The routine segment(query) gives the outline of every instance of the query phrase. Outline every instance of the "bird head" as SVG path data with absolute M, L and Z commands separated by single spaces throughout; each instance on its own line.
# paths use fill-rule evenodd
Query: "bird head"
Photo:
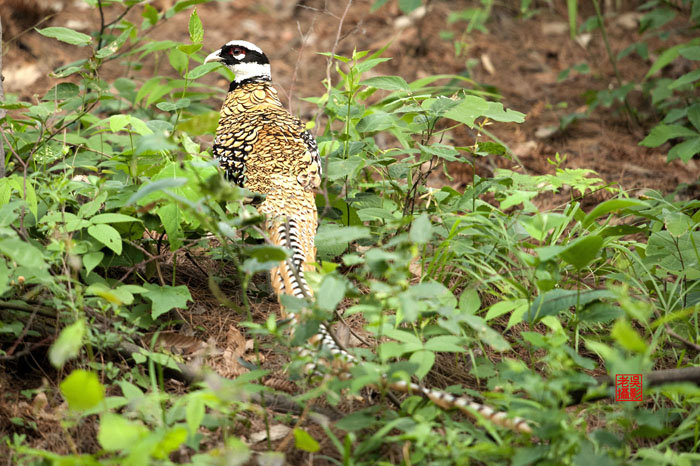
M 249 42 L 241 40 L 234 40 L 227 43 L 218 50 L 210 54 L 205 58 L 204 63 L 211 62 L 220 62 L 232 71 L 235 75 L 234 81 L 238 83 L 251 78 L 259 78 L 263 80 L 270 80 L 271 74 L 269 60 L 259 47 Z

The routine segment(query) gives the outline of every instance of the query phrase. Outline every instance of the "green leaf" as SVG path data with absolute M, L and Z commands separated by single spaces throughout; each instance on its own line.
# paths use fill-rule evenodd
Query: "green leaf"
M 48 265 L 44 260 L 42 251 L 38 249 L 31 244 L 15 238 L 0 239 L 0 252 L 8 257 L 19 265 L 22 266 L 44 270 L 48 269 Z
M 669 64 L 678 57 L 679 51 L 683 48 L 685 48 L 686 44 L 680 44 L 675 46 L 674 46 L 667 49 L 662 52 L 654 63 L 650 68 L 646 74 L 644 78 L 645 80 Z
M 363 85 L 376 88 L 378 89 L 394 91 L 408 91 L 410 90 L 409 86 L 403 78 L 396 76 L 378 76 L 374 77 L 371 77 L 359 83 Z
M 400 9 L 404 14 L 408 14 L 412 12 L 421 6 L 421 0 L 398 0 L 398 4 Z
M 212 71 L 220 66 L 220 63 L 214 62 L 205 63 L 194 68 L 187 73 L 186 78 L 190 80 L 194 80 L 198 79 Z
M 433 366 L 435 361 L 435 354 L 433 351 L 423 350 L 419 350 L 412 353 L 408 361 L 417 365 L 414 375 L 421 379 L 427 375 L 430 370 Z
M 140 422 L 129 420 L 117 414 L 107 412 L 102 415 L 97 438 L 100 444 L 104 450 L 112 452 L 123 450 L 129 450 L 135 446 L 138 442 L 149 434 L 149 429 Z
M 202 23 L 197 13 L 196 7 L 194 8 L 190 16 L 189 21 L 189 29 L 190 39 L 193 44 L 198 44 L 202 42 L 204 33 Z
M 150 24 L 151 26 L 156 24 L 158 21 L 158 17 L 159 13 L 154 7 L 146 3 L 142 12 L 142 17 L 146 19 Z
M 615 324 L 611 332 L 611 336 L 624 348 L 630 351 L 639 353 L 643 353 L 647 350 L 647 345 L 626 319 L 619 319 Z
M 477 338 L 490 346 L 497 351 L 505 351 L 510 350 L 511 346 L 503 337 L 501 334 L 490 328 L 482 318 L 474 315 L 463 315 L 459 317 L 469 325 L 472 329 L 476 331 L 476 338 Z
M 698 132 L 681 125 L 670 125 L 660 124 L 652 128 L 651 132 L 638 144 L 647 147 L 657 147 L 669 140 L 669 139 L 681 137 L 691 137 L 698 136 Z
M 446 117 L 465 124 L 473 129 L 476 118 L 486 117 L 496 121 L 505 122 L 513 122 L 522 123 L 525 118 L 525 114 L 509 109 L 504 111 L 502 103 L 490 102 L 480 97 L 469 95 L 464 98 L 459 104 L 445 113 Z M 425 105 L 432 99 L 428 99 L 423 103 Z
M 676 145 L 669 151 L 667 159 L 669 162 L 676 159 L 680 159 L 686 163 L 696 154 L 700 153 L 700 135 L 689 139 Z
M 126 204 L 127 206 L 135 203 L 151 193 L 167 189 L 181 187 L 187 183 L 188 179 L 183 177 L 179 177 L 175 178 L 165 178 L 145 184 L 133 195 L 128 200 Z
M 180 426 L 175 426 L 168 430 L 161 441 L 156 445 L 152 453 L 155 458 L 164 459 L 168 457 L 168 455 L 180 447 L 187 437 L 187 429 Z
M 430 221 L 426 213 L 423 213 L 417 218 L 413 222 L 409 234 L 409 239 L 413 242 L 417 244 L 424 244 L 431 240 L 432 234 L 432 226 Z
M 79 411 L 84 411 L 93 408 L 103 400 L 105 391 L 103 386 L 99 381 L 97 374 L 80 369 L 75 369 L 60 385 L 60 391 L 71 409 Z
M 355 126 L 359 133 L 384 131 L 396 125 L 396 117 L 392 114 L 380 111 L 377 111 L 364 117 Z
M 49 27 L 42 29 L 37 29 L 37 32 L 44 36 L 57 39 L 57 40 L 74 45 L 83 46 L 89 45 L 93 39 L 90 36 L 65 27 Z
M 441 335 L 430 338 L 424 345 L 425 349 L 437 352 L 451 352 L 460 353 L 465 352 L 463 344 L 463 338 L 455 335 Z
M 192 437 L 196 434 L 204 419 L 205 413 L 205 405 L 202 397 L 197 394 L 192 394 L 194 395 L 189 397 L 186 407 L 186 413 L 185 417 L 189 432 Z
M 346 227 L 340 226 L 336 224 L 329 224 L 325 223 L 320 226 L 315 238 L 315 246 L 318 248 L 319 256 L 334 257 L 341 254 L 347 249 L 350 242 L 363 238 L 370 237 L 369 228 L 356 226 Z
M 665 226 L 671 235 L 675 237 L 679 237 L 689 232 L 693 225 L 692 219 L 687 215 L 681 212 L 665 212 L 663 216 Z
M 590 235 L 585 237 L 579 238 L 568 245 L 558 254 L 563 260 L 579 270 L 586 266 L 598 256 L 603 244 L 603 238 L 597 235 Z
M 146 283 L 143 287 L 149 290 L 143 296 L 152 303 L 152 308 L 151 315 L 154 320 L 166 312 L 174 308 L 187 308 L 187 302 L 192 300 L 189 290 L 185 285 L 175 286 L 162 286 Z
M 696 82 L 700 77 L 700 69 L 698 69 L 685 74 L 681 76 L 668 85 L 668 89 L 675 89 L 682 86 Z
M 319 443 L 307 432 L 296 427 L 293 431 L 295 441 L 295 445 L 297 449 L 312 453 L 319 451 L 320 447 Z
M 576 305 L 583 306 L 591 302 L 605 298 L 615 298 L 615 294 L 608 290 L 583 290 L 585 291 L 572 290 L 554 289 L 536 297 L 529 309 L 526 318 L 529 322 L 535 322 L 541 320 L 544 316 L 555 315 Z
M 107 224 L 129 222 L 141 222 L 141 220 L 127 215 L 115 213 L 105 213 L 93 216 L 90 220 L 93 224 Z
M 639 208 L 648 207 L 647 203 L 641 200 L 635 199 L 614 199 L 606 201 L 599 204 L 588 214 L 584 218 L 581 223 L 584 228 L 588 227 L 594 220 L 604 215 L 606 215 L 612 212 L 619 211 L 630 208 L 639 207 Z
M 97 225 L 93 225 L 88 228 L 88 233 L 98 241 L 106 246 L 118 255 L 120 255 L 122 251 L 122 240 L 118 231 L 109 225 L 103 224 L 99 224 Z
M 316 302 L 320 308 L 326 311 L 334 311 L 337 305 L 338 305 L 345 295 L 346 287 L 346 282 L 331 275 L 327 275 L 324 279 L 320 287 L 316 296 Z
M 696 103 L 687 108 L 687 117 L 696 130 L 700 131 L 700 103 Z
M 69 360 L 77 357 L 83 344 L 83 340 L 85 333 L 85 321 L 81 319 L 62 329 L 58 337 L 51 346 L 49 350 L 49 360 L 55 367 L 60 368 Z
M 469 314 L 474 314 L 480 309 L 481 305 L 481 300 L 476 289 L 470 288 L 462 292 L 459 298 L 459 308 L 461 312 Z
M 171 251 L 176 251 L 182 244 L 182 240 L 184 236 L 181 225 L 183 220 L 182 208 L 175 202 L 159 207 L 156 212 L 168 236 L 168 240 Z
M 260 245 L 262 246 L 254 246 L 247 250 L 248 254 L 258 260 L 258 262 L 277 262 L 284 261 L 288 257 L 287 254 L 283 248 L 274 246 Z
M 680 55 L 687 59 L 692 60 L 700 60 L 700 46 L 692 46 L 683 48 L 679 50 Z

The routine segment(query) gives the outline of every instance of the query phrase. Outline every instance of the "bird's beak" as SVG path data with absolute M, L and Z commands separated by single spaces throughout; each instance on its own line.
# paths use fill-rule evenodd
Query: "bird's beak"
M 222 61 L 222 57 L 220 55 L 220 50 L 216 50 L 218 51 L 213 52 L 206 57 L 204 61 L 204 63 L 213 62 L 220 62 Z

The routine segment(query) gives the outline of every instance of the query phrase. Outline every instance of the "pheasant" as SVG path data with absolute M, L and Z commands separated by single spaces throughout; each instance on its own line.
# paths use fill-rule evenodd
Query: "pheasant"
M 257 209 L 266 217 L 265 228 L 272 242 L 292 251 L 291 260 L 281 262 L 270 271 L 271 283 L 277 295 L 287 294 L 302 298 L 313 296 L 303 274 L 310 269 L 316 255 L 314 241 L 318 220 L 314 193 L 321 183 L 322 167 L 317 144 L 302 122 L 284 108 L 271 81 L 271 70 L 268 58 L 260 48 L 248 41 L 234 40 L 207 56 L 205 62 L 219 62 L 230 69 L 235 75 L 223 104 L 212 151 L 229 181 L 266 196 Z M 525 420 L 517 417 L 509 418 L 502 412 L 498 412 L 467 397 L 456 397 L 448 393 L 403 381 L 390 381 L 384 376 L 384 386 L 392 390 L 425 396 L 444 409 L 456 408 L 471 416 L 476 412 L 498 425 L 528 434 L 533 431 Z M 309 339 L 310 345 L 328 350 L 341 363 L 335 366 L 336 374 L 342 378 L 350 378 L 349 368 L 361 361 L 337 345 L 325 322 L 316 335 Z M 311 362 L 304 369 L 311 374 L 319 368 Z M 288 314 L 293 321 L 301 319 L 300 315 Z M 310 355 L 309 349 L 301 348 L 301 355 Z

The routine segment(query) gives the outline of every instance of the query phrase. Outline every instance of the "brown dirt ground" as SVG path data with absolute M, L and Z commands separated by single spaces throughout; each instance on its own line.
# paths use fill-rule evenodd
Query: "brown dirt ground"
M 409 81 L 435 74 L 463 73 L 470 64 L 471 78 L 481 84 L 495 87 L 501 94 L 504 106 L 528 114 L 525 124 L 493 125 L 492 130 L 509 146 L 529 173 L 552 173 L 555 169 L 546 161 L 557 153 L 568 155 L 562 168 L 592 168 L 606 181 L 630 190 L 657 189 L 670 194 L 682 183 L 694 184 L 700 175 L 697 162 L 666 164 L 666 147 L 650 149 L 636 145 L 647 129 L 629 122 L 622 113 L 613 109 L 599 109 L 588 119 L 575 122 L 567 130 L 544 139 L 535 135 L 539 128 L 557 123 L 562 115 L 584 108 L 583 92 L 592 89 L 604 89 L 614 84 L 614 75 L 598 33 L 583 47 L 567 37 L 565 1 L 537 2 L 541 11 L 528 21 L 517 17 L 517 8 L 498 7 L 492 12 L 488 34 L 477 32 L 462 36 L 465 23 L 446 24 L 449 13 L 473 6 L 477 1 L 430 2 L 424 17 L 405 17 L 392 2 L 375 13 L 370 13 L 371 0 L 353 1 L 345 17 L 335 53 L 348 56 L 355 50 L 374 50 L 391 43 L 384 55 L 393 59 L 372 70 L 378 75 L 398 75 Z M 322 95 L 327 59 L 315 53 L 333 49 L 346 1 L 305 0 L 292 9 L 293 2 L 239 0 L 197 6 L 205 28 L 204 51 L 213 50 L 234 37 L 254 42 L 266 51 L 271 60 L 276 85 L 295 113 L 307 120 L 314 117 L 317 109 L 300 98 Z M 88 33 L 100 23 L 97 10 L 68 1 L 47 3 L 40 9 L 24 0 L 0 0 L 6 52 L 4 59 L 5 90 L 27 99 L 37 99 L 56 83 L 47 74 L 55 68 L 85 56 L 88 51 L 61 44 L 26 29 L 50 16 L 41 26 L 66 26 Z M 56 415 L 63 407 L 55 386 L 60 378 L 41 357 L 30 356 L 0 372 L 0 387 L 6 394 L 0 405 L 0 418 L 18 417 L 41 424 L 37 431 L 5 422 L 0 423 L 0 433 L 16 432 L 28 434 L 31 446 L 68 454 L 71 450 Z M 189 286 L 197 304 L 181 316 L 190 330 L 181 328 L 177 332 L 206 341 L 212 339 L 220 350 L 207 360 L 223 374 L 234 377 L 238 368 L 231 365 L 237 356 L 250 354 L 250 344 L 237 330 L 245 316 L 233 314 L 213 299 L 200 270 L 222 265 L 205 263 L 205 257 L 178 260 L 178 279 Z M 632 27 L 616 17 L 609 17 L 608 25 L 614 54 L 639 38 L 632 14 Z M 187 13 L 180 13 L 152 33 L 154 39 L 188 40 Z M 651 64 L 631 55 L 619 63 L 623 80 L 639 80 Z M 70 429 L 79 451 L 95 452 L 94 424 L 82 424 L 80 433 Z M 260 283 L 260 298 L 253 306 L 253 319 L 260 323 L 279 307 L 264 296 L 266 284 Z M 460 165 L 449 166 L 452 181 L 436 176 L 432 184 L 447 183 L 460 190 L 472 176 Z M 464 382 L 474 387 L 474 378 L 451 367 L 434 375 L 438 384 Z M 49 410 L 28 402 L 19 390 L 46 387 Z M 557 73 L 584 60 L 591 67 L 591 75 L 574 74 L 564 82 L 557 82 Z M 497 166 L 513 168 L 514 160 L 480 161 L 476 170 L 486 176 Z M 475 132 L 461 128 L 450 135 L 456 145 L 473 145 Z M 461 37 L 466 46 L 458 57 L 452 42 L 439 37 L 446 29 Z M 264 347 L 265 368 L 281 367 L 285 358 Z M 107 66 L 102 77 L 108 81 L 117 77 L 117 68 Z M 145 63 L 139 74 L 146 77 L 156 69 L 154 63 Z M 270 384 L 281 390 L 295 388 L 273 377 Z M 631 96 L 640 108 L 648 106 L 638 91 Z M 565 197 L 547 197 L 542 203 L 557 206 Z M 202 79 L 211 84 L 228 85 L 212 75 Z M 106 15 L 108 21 L 120 13 L 117 8 L 109 8 Z M 618 13 L 631 13 L 628 1 Z M 192 340 L 171 344 L 188 347 Z M 249 432 L 262 428 L 254 422 Z M 168 6 L 168 0 L 160 1 L 160 8 Z M 590 202 L 600 201 L 600 192 Z M 162 271 L 168 276 L 168 262 Z M 683 70 L 667 70 L 681 75 Z M 322 437 L 318 428 L 312 434 Z M 350 325 L 360 329 L 359 321 Z

